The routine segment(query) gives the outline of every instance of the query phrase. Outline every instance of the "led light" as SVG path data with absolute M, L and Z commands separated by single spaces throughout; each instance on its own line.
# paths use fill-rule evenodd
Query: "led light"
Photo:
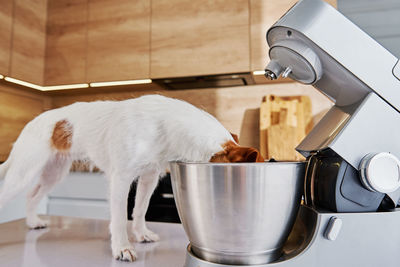
M 9 82 L 21 85 L 27 87 L 42 91 L 64 90 L 69 89 L 88 88 L 89 86 L 92 87 L 98 87 L 115 86 L 122 85 L 145 84 L 150 83 L 153 81 L 151 79 L 133 80 L 118 81 L 108 82 L 99 82 L 93 83 L 87 84 L 89 83 L 75 84 L 58 85 L 52 86 L 42 86 L 38 85 L 28 82 L 9 77 L 5 77 L 2 75 L 0 75 L 0 79 L 4 79 Z
M 42 92 L 43 88 L 44 87 L 37 85 L 27 82 L 23 81 L 9 77 L 5 77 L 4 79 L 9 82 L 17 84 L 28 87 L 39 90 L 41 90 Z
M 258 71 L 253 71 L 253 75 L 264 75 L 265 73 L 265 71 L 263 70 L 256 70 Z
M 150 79 L 144 79 L 140 80 L 128 80 L 122 81 L 104 82 L 100 82 L 90 83 L 90 86 L 93 87 L 98 87 L 113 86 L 126 85 L 143 84 L 147 84 L 152 82 L 152 80 Z
M 42 87 L 42 91 L 60 90 L 70 89 L 87 88 L 89 87 L 89 84 L 85 83 L 83 84 L 76 84 L 62 85 L 50 86 L 46 86 Z

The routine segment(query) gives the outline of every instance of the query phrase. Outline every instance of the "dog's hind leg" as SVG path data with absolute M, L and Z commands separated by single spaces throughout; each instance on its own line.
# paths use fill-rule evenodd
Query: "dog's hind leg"
M 34 229 L 38 229 L 45 228 L 48 223 L 37 216 L 36 211 L 38 205 L 44 196 L 59 182 L 68 174 L 72 163 L 72 160 L 66 155 L 61 154 L 57 154 L 47 162 L 38 183 L 28 195 L 26 205 L 26 223 L 29 228 Z

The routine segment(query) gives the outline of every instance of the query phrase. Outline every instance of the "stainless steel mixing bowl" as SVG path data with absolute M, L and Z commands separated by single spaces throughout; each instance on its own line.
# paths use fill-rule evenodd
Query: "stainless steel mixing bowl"
M 272 262 L 281 256 L 281 250 L 291 230 L 300 204 L 304 176 L 305 162 L 276 162 L 254 163 L 194 163 L 170 162 L 173 191 L 180 218 L 190 242 L 191 249 L 194 254 L 203 259 L 212 262 L 226 264 L 260 264 Z

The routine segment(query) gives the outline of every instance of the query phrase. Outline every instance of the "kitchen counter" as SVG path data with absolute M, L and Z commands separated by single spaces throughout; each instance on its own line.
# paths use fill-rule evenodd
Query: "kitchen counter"
M 162 267 L 182 267 L 185 259 L 185 253 L 188 240 L 181 224 L 148 222 L 148 227 L 159 235 L 161 240 L 154 243 L 133 243 L 138 255 L 138 260 L 132 263 L 122 262 L 113 259 L 110 246 L 110 235 L 108 229 L 109 220 L 86 219 L 69 217 L 49 216 L 41 216 L 50 221 L 50 225 L 47 229 L 30 230 L 24 225 L 26 220 L 22 219 L 6 223 L 0 224 L 0 266 L 36 267 L 40 266 L 59 267 L 121 266 Z

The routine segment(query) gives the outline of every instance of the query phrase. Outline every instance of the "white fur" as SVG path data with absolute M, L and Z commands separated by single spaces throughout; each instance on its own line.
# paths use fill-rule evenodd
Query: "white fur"
M 88 158 L 108 176 L 110 183 L 110 197 L 111 219 L 110 225 L 112 254 L 115 258 L 128 261 L 135 261 L 136 255 L 128 239 L 126 228 L 127 223 L 126 214 L 127 201 L 130 185 L 134 179 L 139 177 L 135 206 L 133 213 L 134 218 L 132 231 L 136 241 L 157 241 L 159 237 L 146 228 L 145 215 L 151 195 L 157 184 L 159 176 L 166 170 L 169 161 L 175 160 L 190 161 L 209 161 L 212 155 L 222 150 L 221 144 L 233 139 L 229 132 L 211 115 L 185 102 L 157 95 L 149 95 L 138 98 L 118 102 L 110 101 L 102 101 L 87 103 L 77 103 L 43 113 L 27 124 L 16 141 L 7 161 L 0 166 L 0 178 L 6 178 L 0 192 L 0 208 L 9 200 L 29 185 L 36 177 L 40 177 L 39 182 L 28 196 L 27 205 L 27 225 L 31 228 L 46 227 L 47 223 L 38 218 L 35 212 L 37 205 L 43 196 L 50 191 L 53 186 L 67 175 L 73 160 Z M 72 145 L 68 153 L 63 153 L 53 148 L 50 141 L 56 122 L 66 119 L 72 127 Z

